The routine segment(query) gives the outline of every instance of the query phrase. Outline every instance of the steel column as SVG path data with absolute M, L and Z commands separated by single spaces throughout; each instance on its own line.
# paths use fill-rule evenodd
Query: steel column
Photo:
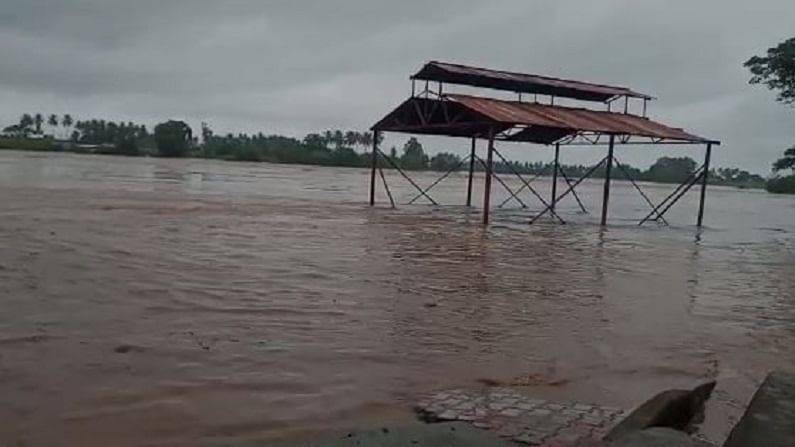
M 615 135 L 610 135 L 608 155 L 606 166 L 604 187 L 603 204 L 602 210 L 601 225 L 606 226 L 607 222 L 610 194 L 611 174 L 614 156 L 614 149 Z
M 370 196 L 369 198 L 370 206 L 374 206 L 375 202 L 376 180 L 376 173 L 378 157 L 378 132 L 374 130 L 373 135 L 373 143 L 371 159 L 371 167 L 370 190 Z
M 472 207 L 472 201 L 473 179 L 474 172 L 476 153 L 476 138 L 474 137 L 472 138 L 471 147 L 469 170 L 466 205 L 468 207 Z
M 494 139 L 494 132 L 492 128 L 489 132 L 488 149 L 487 155 L 484 197 L 483 225 L 489 225 L 490 202 L 491 190 L 492 185 L 493 167 Z
M 698 227 L 702 227 L 703 223 L 705 204 L 706 195 L 708 183 L 711 157 L 712 143 L 708 143 L 707 146 L 705 156 L 704 169 L 702 179 L 702 183 L 699 210 L 697 224 Z
M 555 151 L 554 168 L 552 184 L 551 211 L 554 211 L 555 209 L 557 194 L 557 181 L 558 179 L 559 161 L 560 145 L 559 143 L 555 145 Z

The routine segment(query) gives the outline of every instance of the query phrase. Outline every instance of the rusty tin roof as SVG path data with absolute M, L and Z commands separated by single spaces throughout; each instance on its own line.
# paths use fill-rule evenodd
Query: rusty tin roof
M 636 92 L 626 87 L 614 86 L 521 73 L 490 69 L 435 61 L 431 61 L 410 78 L 418 80 L 424 80 L 525 93 L 549 95 L 588 101 L 606 102 L 614 98 L 623 96 L 653 100 L 652 96 Z

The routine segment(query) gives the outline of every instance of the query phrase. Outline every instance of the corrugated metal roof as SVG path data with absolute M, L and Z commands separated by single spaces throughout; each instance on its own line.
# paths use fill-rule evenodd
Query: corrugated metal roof
M 442 62 L 434 61 L 425 65 L 419 72 L 412 76 L 412 79 L 425 80 L 526 93 L 550 95 L 581 100 L 605 102 L 615 97 L 624 96 L 647 99 L 654 99 L 651 96 L 637 92 L 625 87 L 614 86 L 528 74 L 482 68 Z
M 495 99 L 462 95 L 446 95 L 447 99 L 458 103 L 492 120 L 502 124 L 537 126 L 541 128 L 563 129 L 571 131 L 583 131 L 667 139 L 698 143 L 708 142 L 709 140 L 646 118 L 635 115 L 585 109 Z M 527 131 L 532 133 L 532 128 Z

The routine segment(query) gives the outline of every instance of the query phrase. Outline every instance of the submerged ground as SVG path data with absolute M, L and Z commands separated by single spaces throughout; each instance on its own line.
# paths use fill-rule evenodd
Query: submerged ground
M 369 173 L 363 170 L 185 160 L 163 160 L 0 152 L 0 419 L 0 444 L 53 445 L 68 439 L 73 445 L 241 445 L 301 439 L 331 430 L 412 421 L 408 407 L 418 397 L 439 389 L 481 386 L 483 380 L 518 386 L 539 398 L 582 401 L 627 408 L 663 389 L 715 377 L 719 382 L 705 430 L 720 438 L 769 369 L 795 367 L 795 302 L 790 294 L 795 282 L 795 199 L 717 187 L 710 191 L 706 230 L 693 229 L 697 196 L 683 202 L 670 217 L 673 227 L 635 226 L 648 207 L 629 185 L 615 183 L 611 208 L 614 224 L 604 231 L 594 224 L 597 216 L 577 214 L 576 202 L 567 202 L 561 212 L 572 224 L 526 226 L 527 210 L 499 210 L 492 228 L 481 228 L 478 213 L 459 208 L 404 207 L 397 211 L 363 206 Z M 434 196 L 445 204 L 463 203 L 465 180 L 455 176 Z M 583 200 L 597 210 L 601 183 L 584 183 Z M 386 174 L 403 203 L 413 197 L 410 187 L 390 172 Z M 661 200 L 673 186 L 648 185 L 650 195 Z M 430 185 L 433 174 L 420 174 L 418 182 Z M 548 194 L 548 180 L 541 180 L 540 192 Z

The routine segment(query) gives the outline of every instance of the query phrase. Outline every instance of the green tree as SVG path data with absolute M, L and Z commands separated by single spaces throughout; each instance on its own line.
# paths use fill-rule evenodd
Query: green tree
M 431 158 L 430 163 L 430 169 L 442 172 L 446 172 L 454 169 L 459 168 L 462 160 L 458 155 L 450 153 L 440 153 Z
M 304 145 L 310 148 L 321 149 L 325 149 L 326 147 L 325 139 L 322 135 L 315 133 L 311 133 L 306 135 L 303 141 Z
M 344 141 L 346 145 L 350 147 L 354 147 L 358 145 L 360 141 L 360 137 L 359 133 L 351 130 L 348 131 L 344 133 Z
M 401 165 L 404 169 L 415 170 L 420 170 L 428 168 L 428 157 L 425 153 L 423 147 L 416 138 L 412 137 L 405 143 L 403 150 L 403 154 L 401 157 Z
M 784 157 L 776 161 L 773 165 L 773 170 L 777 173 L 781 171 L 788 170 L 795 170 L 795 145 L 784 152 Z
M 360 143 L 364 148 L 366 150 L 370 150 L 372 146 L 373 142 L 373 135 L 372 133 L 368 131 L 369 132 L 362 132 L 360 136 Z
M 55 132 L 55 128 L 59 125 L 59 121 L 57 115 L 54 114 L 50 114 L 48 118 L 47 122 L 53 132 Z
M 671 183 L 680 183 L 686 180 L 696 169 L 697 163 L 689 157 L 662 157 L 655 162 L 644 175 L 645 179 L 658 182 Z
M 42 132 L 42 126 L 44 122 L 44 118 L 42 114 L 40 113 L 35 114 L 35 115 L 33 119 L 35 128 L 35 133 L 37 134 L 41 134 Z
M 745 65 L 750 71 L 752 76 L 749 82 L 753 84 L 762 84 L 772 91 L 777 93 L 777 101 L 787 105 L 795 105 L 795 38 L 791 38 L 767 50 L 765 56 L 755 56 L 746 61 Z M 772 192 L 784 192 L 795 193 L 795 177 L 783 178 L 777 178 L 768 183 L 768 190 Z M 785 151 L 784 157 L 773 163 L 773 170 L 777 173 L 784 170 L 795 168 L 795 146 Z
M 345 139 L 344 134 L 341 130 L 335 130 L 333 134 L 333 142 L 336 148 L 342 147 L 345 143 Z
M 188 154 L 192 141 L 192 131 L 188 124 L 182 121 L 171 120 L 156 125 L 154 133 L 158 154 L 164 157 L 182 157 Z
M 767 50 L 765 56 L 755 56 L 746 61 L 745 66 L 751 71 L 752 76 L 749 82 L 753 84 L 763 84 L 773 91 L 778 92 L 777 100 L 785 104 L 795 104 L 795 37 Z
M 31 132 L 31 128 L 35 122 L 34 118 L 29 114 L 25 112 L 20 119 L 19 125 L 22 130 L 26 134 Z

